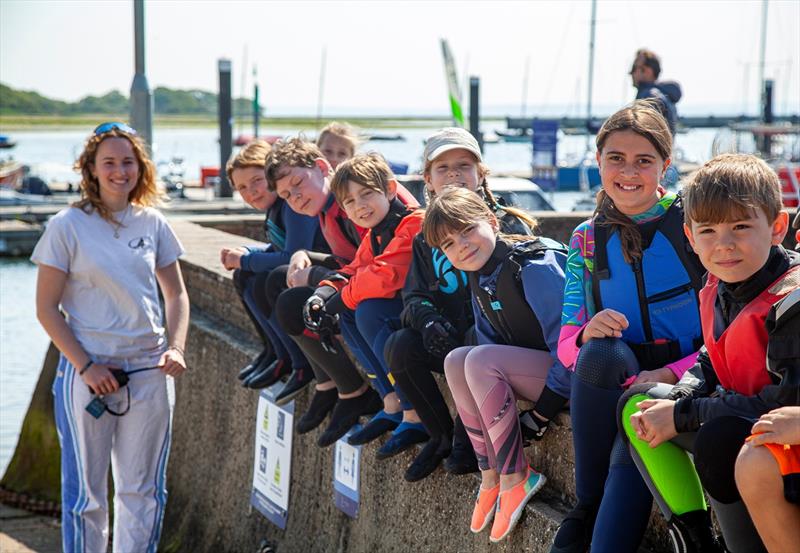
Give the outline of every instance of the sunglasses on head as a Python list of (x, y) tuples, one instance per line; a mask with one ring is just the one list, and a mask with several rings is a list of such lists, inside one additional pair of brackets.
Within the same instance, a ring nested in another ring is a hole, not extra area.
[(124, 123), (120, 122), (107, 122), (101, 124), (95, 128), (93, 134), (96, 136), (100, 135), (115, 129), (125, 132), (129, 134), (136, 135), (137, 131), (128, 125)]

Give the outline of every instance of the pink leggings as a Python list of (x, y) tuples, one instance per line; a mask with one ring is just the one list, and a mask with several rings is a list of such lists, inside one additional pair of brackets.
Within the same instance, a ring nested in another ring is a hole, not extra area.
[(546, 376), (553, 361), (549, 352), (513, 346), (499, 345), (483, 345), (468, 347), (460, 347), (450, 352), (444, 360), (445, 374), (457, 408), (474, 448), (480, 470), (495, 468), (499, 474), (509, 474), (524, 471), (526, 467), (515, 400), (519, 398), (534, 401), (538, 399), (545, 385)]

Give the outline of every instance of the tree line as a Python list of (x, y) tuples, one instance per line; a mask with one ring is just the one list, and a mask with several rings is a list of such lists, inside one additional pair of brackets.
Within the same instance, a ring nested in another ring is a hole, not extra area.
[[(89, 114), (126, 114), (130, 111), (129, 98), (117, 90), (113, 90), (101, 96), (88, 95), (75, 102), (67, 102), (46, 97), (34, 91), (26, 91), (14, 89), (0, 82), (0, 115), (66, 115)], [(217, 94), (200, 90), (180, 90), (158, 87), (153, 90), (154, 114), (195, 115), (200, 114), (217, 115)], [(239, 98), (234, 101), (234, 113), (238, 115), (250, 114), (252, 110), (252, 100)]]

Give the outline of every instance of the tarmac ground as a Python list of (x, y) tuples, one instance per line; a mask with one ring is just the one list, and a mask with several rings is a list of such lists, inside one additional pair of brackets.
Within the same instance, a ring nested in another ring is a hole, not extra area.
[(60, 520), (0, 504), (0, 553), (56, 553), (61, 551), (61, 529)]

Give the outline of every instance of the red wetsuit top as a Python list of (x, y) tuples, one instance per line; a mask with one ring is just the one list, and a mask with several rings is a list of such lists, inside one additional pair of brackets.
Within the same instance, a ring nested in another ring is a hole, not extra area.
[(759, 393), (763, 387), (773, 383), (766, 369), (766, 353), (768, 338), (765, 321), (770, 308), (778, 301), (797, 287), (795, 278), (786, 278), (800, 270), (800, 266), (793, 266), (754, 299), (748, 303), (723, 332), (717, 340), (714, 335), (715, 309), (719, 279), (710, 274), (706, 285), (700, 292), (700, 310), (704, 341), (711, 363), (720, 383), (725, 389), (749, 396)]
[[(331, 192), (325, 207), (319, 215), (320, 226), (322, 234), (329, 246), (333, 255), (345, 261), (342, 265), (350, 262), (355, 258), (359, 245), (363, 240), (368, 230), (349, 221), (346, 213), (335, 200)], [(419, 203), (409, 190), (398, 183), (397, 188), (397, 197), (402, 203), (411, 208), (419, 207)]]

